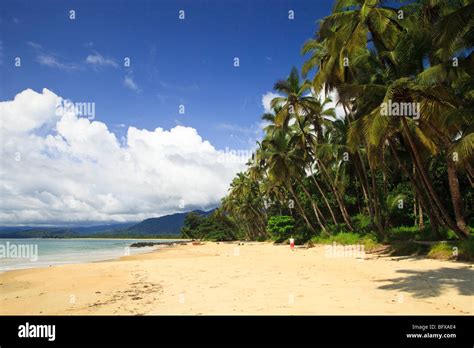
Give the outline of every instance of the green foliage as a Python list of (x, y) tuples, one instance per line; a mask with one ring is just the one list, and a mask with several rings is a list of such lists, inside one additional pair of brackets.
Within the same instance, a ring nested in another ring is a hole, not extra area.
[(458, 247), (458, 259), (461, 260), (466, 261), (470, 261), (470, 262), (474, 261), (474, 238), (472, 235), (469, 239), (461, 241), (457, 243)]
[(358, 214), (353, 217), (353, 221), (354, 227), (356, 231), (362, 234), (368, 233), (373, 231), (373, 225), (371, 220), (369, 216), (362, 214)]
[(290, 237), (291, 234), (294, 233), (295, 221), (293, 217), (284, 215), (276, 215), (278, 216), (273, 216), (269, 218), (267, 226), (267, 230), (274, 239), (278, 242), (280, 242)]
[(429, 250), (427, 255), (429, 258), (438, 259), (448, 260), (455, 259), (456, 257), (454, 251), (455, 250), (453, 246), (447, 243), (438, 243), (432, 246), (431, 246)]
[(396, 242), (391, 244), (391, 255), (396, 256), (426, 256), (433, 259), (452, 260), (467, 261), (471, 262), (474, 261), (474, 238), (470, 238), (465, 240), (459, 241), (438, 242), (430, 245), (417, 243), (413, 241)]
[(348, 230), (348, 229), (347, 225), (343, 223), (338, 223), (340, 224), (334, 224), (328, 225), (327, 229), (329, 233), (329, 234), (334, 235)]
[[(472, 32), (474, 6), (468, 1), (419, 1), (406, 13), (405, 6), (413, 1), (396, 1), (389, 5), (382, 1), (355, 1), (337, 0), (333, 13), (322, 19), (315, 37), (306, 42), (302, 52), (310, 57), (304, 65), (302, 78), (294, 67), (288, 77), (277, 81), (273, 87), (279, 95), (271, 101), (272, 111), (262, 116), (268, 124), (247, 171), (237, 174), (223, 205), (250, 239), (264, 238), (267, 230), (274, 239), (281, 240), (288, 237), (289, 229), (297, 241), (315, 240), (323, 242), (353, 243), (357, 242), (376, 243), (373, 234), (379, 241), (394, 242), (394, 253), (427, 253), (426, 246), (412, 241), (464, 240), (469, 237), (468, 225), (472, 226), (474, 219), (474, 190), (472, 186), (472, 163), (474, 159), (473, 95)], [(416, 103), (420, 110), (395, 117), (381, 114), (381, 103)], [(343, 107), (345, 115), (337, 117), (324, 98), (337, 91), (339, 104)], [(294, 222), (290, 230), (279, 217), (292, 215)], [(396, 11), (403, 6), (406, 18), (400, 22)], [(314, 69), (313, 81), (306, 80), (307, 73)], [(459, 65), (453, 70), (452, 57), (458, 58)], [(432, 252), (442, 252), (442, 246)], [(266, 201), (274, 202), (267, 208)]]
[(416, 240), (420, 239), (421, 234), (419, 229), (418, 226), (397, 226), (399, 227), (390, 228), (389, 233), (391, 240), (398, 241)]
[(238, 239), (240, 235), (237, 227), (233, 221), (226, 216), (216, 212), (207, 216), (202, 216), (192, 212), (187, 215), (181, 231), (184, 238), (218, 241), (229, 241)]
[(413, 242), (414, 241), (404, 241), (400, 242), (395, 242), (391, 243), (390, 248), (390, 254), (393, 256), (407, 256), (426, 255), (429, 249), (429, 246)]
[(190, 212), (186, 217), (182, 228), (181, 231), (183, 238), (197, 239), (201, 239), (202, 237), (203, 236), (198, 233), (199, 232), (198, 227), (202, 224), (203, 220), (203, 218), (201, 215), (194, 212)]
[(316, 236), (311, 239), (311, 242), (317, 244), (330, 244), (334, 243), (344, 245), (358, 245), (356, 244), (364, 245), (366, 251), (369, 251), (377, 247), (378, 245), (375, 235), (369, 234), (362, 236), (356, 233), (343, 232), (335, 235), (329, 236)]
[(423, 241), (434, 241), (442, 239), (443, 240), (454, 240), (458, 239), (455, 233), (451, 230), (445, 229), (441, 229), (437, 235), (434, 234), (433, 231), (428, 224), (424, 229), (420, 230), (418, 226), (402, 226), (394, 227), (389, 230), (389, 234), (390, 240), (395, 241), (406, 241), (410, 240)]

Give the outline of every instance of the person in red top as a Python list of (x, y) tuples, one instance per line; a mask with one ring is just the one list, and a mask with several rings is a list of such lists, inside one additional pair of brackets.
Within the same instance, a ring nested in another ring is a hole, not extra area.
[(294, 250), (295, 242), (293, 238), (291, 238), (289, 239), (290, 245), (291, 250)]

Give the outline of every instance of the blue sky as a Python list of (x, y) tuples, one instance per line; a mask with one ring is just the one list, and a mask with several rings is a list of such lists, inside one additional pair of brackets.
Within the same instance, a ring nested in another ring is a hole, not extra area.
[[(208, 210), (219, 205), (236, 173), (243, 170), (261, 134), (262, 97), (268, 98), (276, 81), (287, 76), (294, 65), (300, 68), (304, 60), (300, 53), (303, 43), (314, 35), (318, 20), (330, 13), (333, 1), (295, 0), (246, 0), (192, 1), (162, 0), (41, 1), (3, 0), (0, 15), (0, 100), (1, 118), (0, 225), (87, 225), (112, 222), (139, 221), (147, 218), (196, 209)], [(95, 106), (95, 119), (76, 113), (57, 109), (58, 99)], [(131, 67), (124, 66), (124, 58), (130, 58)], [(21, 67), (15, 67), (16, 58), (21, 58)], [(184, 10), (184, 21), (179, 18), (179, 10)], [(294, 19), (288, 19), (289, 11), (294, 11)], [(180, 105), (184, 106), (185, 114), (180, 114)], [(235, 58), (239, 59), (239, 67), (234, 66)], [(76, 19), (69, 19), (72, 9)]]
[[(254, 142), (259, 118), (263, 111), (261, 101), (262, 95), (271, 90), (275, 81), (286, 76), (293, 65), (300, 68), (304, 59), (300, 54), (301, 45), (315, 32), (317, 20), (330, 13), (332, 1), (297, 0), (287, 1), (271, 0), (178, 1), (174, 0), (158, 1), (17, 1), (5, 0), (1, 15), (2, 67), (3, 81), (0, 92), (0, 100), (11, 100), (18, 93), (29, 87), (39, 92), (46, 87), (60, 96), (79, 102), (94, 102), (96, 106), (96, 119), (103, 122), (120, 137), (129, 125), (152, 130), (158, 127), (169, 129), (179, 124), (195, 128), (201, 136), (219, 149), (249, 147)], [(103, 57), (102, 65), (86, 63), (87, 56)], [(22, 68), (16, 68), (13, 64), (15, 57), (22, 57)], [(123, 57), (131, 57), (131, 68), (123, 67)], [(136, 90), (124, 86), (124, 78), (134, 82)], [(178, 20), (178, 10), (185, 10), (185, 20)], [(295, 20), (288, 20), (288, 10), (295, 10)], [(234, 56), (240, 58), (240, 68), (233, 67)], [(68, 12), (75, 9), (76, 19), (70, 21)], [(181, 104), (185, 106), (185, 114), (181, 116), (178, 111)]]

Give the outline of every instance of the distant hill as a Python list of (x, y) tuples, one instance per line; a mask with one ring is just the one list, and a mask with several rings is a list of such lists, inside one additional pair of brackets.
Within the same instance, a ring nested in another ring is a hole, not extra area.
[[(186, 215), (190, 212), (177, 213), (156, 218), (150, 218), (138, 223), (133, 222), (104, 225), (99, 225), (83, 227), (40, 227), (34, 226), (0, 227), (0, 238), (68, 238), (91, 237), (101, 237), (105, 238), (122, 237), (181, 236), (181, 226), (182, 228)], [(205, 216), (213, 212), (213, 210), (207, 212), (199, 210), (193, 211)]]
[(109, 231), (115, 231), (115, 230), (127, 228), (137, 223), (131, 222), (133, 223), (124, 223), (101, 225), (78, 227), (52, 227), (30, 226), (6, 227), (0, 227), (0, 238), (62, 238), (83, 237), (92, 236), (98, 233)]
[(78, 234), (88, 235), (102, 232), (111, 231), (122, 229), (125, 229), (136, 224), (136, 222), (130, 222), (128, 223), (121, 223), (105, 225), (99, 225), (84, 227), (78, 227), (71, 229), (75, 232), (80, 233)]
[[(178, 236), (181, 235), (181, 227), (183, 226), (186, 215), (190, 212), (186, 212), (184, 213), (177, 213), (156, 218), (150, 218), (119, 231), (114, 231), (113, 234), (126, 235), (138, 235), (142, 236), (153, 235), (158, 236), (163, 235), (170, 236), (174, 235)], [(207, 212), (199, 210), (192, 211), (204, 216), (205, 216), (213, 212), (213, 210)], [(109, 232), (104, 234), (105, 235), (113, 232)]]

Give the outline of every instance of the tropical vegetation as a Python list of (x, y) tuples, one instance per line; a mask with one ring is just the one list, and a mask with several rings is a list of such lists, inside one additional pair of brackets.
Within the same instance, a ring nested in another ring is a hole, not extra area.
[[(473, 231), (474, 219), (474, 58), (473, 53), (474, 31), (474, 0), (427, 0), (405, 1), (359, 0), (336, 0), (331, 15), (321, 19), (314, 37), (304, 43), (301, 53), (307, 58), (300, 71), (294, 67), (287, 77), (276, 82), (273, 88), (278, 95), (271, 103), (273, 111), (262, 116), (266, 124), (264, 134), (245, 170), (234, 178), (219, 210), (248, 240), (255, 240), (293, 235), (303, 241), (327, 239), (341, 233), (355, 234), (361, 238), (383, 242), (398, 240), (469, 240)], [(387, 115), (387, 106), (400, 106)], [(440, 247), (432, 253), (444, 251), (445, 247)]]

